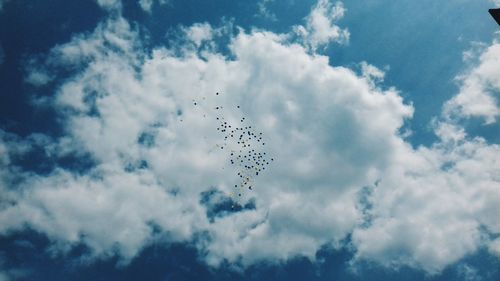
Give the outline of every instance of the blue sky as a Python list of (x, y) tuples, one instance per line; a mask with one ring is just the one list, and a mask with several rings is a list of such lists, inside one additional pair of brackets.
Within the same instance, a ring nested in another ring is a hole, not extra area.
[[(249, 1), (104, 0), (88, 1), (5, 1), (0, 1), (0, 115), (0, 280), (459, 280), (498, 280), (500, 276), (500, 161), (499, 130), (500, 56), (499, 29), (486, 10), (500, 3), (493, 1), (319, 1), (273, 0)], [(220, 134), (226, 124), (246, 131), (255, 156), (268, 162), (265, 169), (248, 175), (249, 167), (234, 165), (236, 155), (251, 151), (229, 135)]]

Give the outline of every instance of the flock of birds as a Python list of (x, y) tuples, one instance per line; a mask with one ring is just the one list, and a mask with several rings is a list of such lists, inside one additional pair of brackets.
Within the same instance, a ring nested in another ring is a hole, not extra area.
[[(214, 110), (217, 127), (215, 128), (220, 138), (220, 142), (214, 145), (216, 148), (229, 154), (229, 164), (236, 168), (237, 178), (239, 179), (239, 183), (234, 184), (234, 191), (231, 193), (236, 202), (240, 199), (246, 190), (253, 190), (254, 178), (266, 170), (266, 169), (274, 159), (269, 154), (264, 151), (266, 145), (262, 131), (258, 132), (249, 124), (245, 117), (241, 117), (237, 122), (224, 116), (224, 107), (220, 105), (216, 105), (209, 109)], [(194, 106), (199, 106), (203, 103), (196, 100), (192, 100)], [(240, 110), (240, 105), (237, 105), (235, 109)], [(218, 98), (220, 95), (218, 92), (214, 95)], [(206, 113), (202, 116), (206, 119)]]

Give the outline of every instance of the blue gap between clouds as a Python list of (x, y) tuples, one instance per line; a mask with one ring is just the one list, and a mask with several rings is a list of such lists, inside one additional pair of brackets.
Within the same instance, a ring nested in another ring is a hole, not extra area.
[(32, 96), (54, 96), (54, 86), (37, 90), (24, 83), (24, 68), (31, 57), (47, 54), (49, 50), (57, 44), (69, 41), (72, 35), (82, 32), (92, 31), (105, 14), (93, 1), (81, 0), (74, 0), (70, 1), (62, 0), (36, 1), (17, 0), (6, 3), (0, 13), (0, 42), (4, 51), (4, 62), (0, 66), (0, 129), (8, 131), (23, 136), (38, 132), (50, 135), (61, 135), (61, 128), (56, 119), (56, 113), (53, 109), (36, 107), (31, 104)]

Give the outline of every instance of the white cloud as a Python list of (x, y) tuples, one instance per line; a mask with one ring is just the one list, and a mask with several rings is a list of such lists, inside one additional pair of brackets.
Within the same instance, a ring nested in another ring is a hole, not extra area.
[(142, 9), (147, 12), (151, 12), (152, 7), (154, 2), (153, 0), (139, 0), (139, 4)]
[(488, 239), (482, 237), (481, 226), (493, 233), (499, 233), (500, 225), (496, 217), (500, 210), (497, 203), (500, 198), (498, 187), (500, 183), (499, 173), (500, 169), (500, 146), (488, 144), (481, 138), (469, 139), (462, 129), (452, 124), (444, 123), (438, 125), (436, 130), (441, 140), (430, 148), (422, 147), (413, 152), (406, 149), (395, 153), (395, 158), (378, 186), (374, 189), (373, 198), (374, 206), (370, 214), (374, 219), (366, 229), (359, 228), (354, 231), (353, 238), (359, 256), (363, 258), (367, 257), (393, 265), (408, 264), (425, 269), (436, 274), (446, 266), (475, 251), (481, 245), (491, 243)]
[(41, 71), (39, 72), (35, 70), (31, 70), (28, 75), (25, 79), (25, 82), (35, 86), (41, 86), (47, 84), (52, 78), (45, 72)]
[[(198, 233), (206, 233), (208, 238), (197, 243), (208, 264), (217, 265), (224, 260), (248, 265), (263, 259), (280, 260), (302, 255), (312, 258), (323, 244), (337, 245), (352, 232), (357, 259), (370, 259), (389, 266), (410, 265), (435, 273), (485, 244), (494, 252), (497, 247), (480, 232), (484, 228), (494, 234), (500, 233), (498, 220), (500, 148), (479, 138), (470, 139), (457, 124), (443, 122), (434, 124), (440, 140), (431, 147), (414, 149), (399, 135), (404, 119), (412, 117), (413, 107), (405, 104), (395, 88), (384, 89), (378, 85), (385, 73), (363, 62), (361, 76), (346, 68), (330, 66), (327, 57), (312, 53), (309, 47), (288, 42), (285, 35), (264, 31), (240, 32), (230, 40), (231, 59), (208, 47), (202, 54), (195, 48), (186, 48), (180, 55), (174, 50), (159, 48), (145, 54), (137, 33), (123, 18), (101, 23), (92, 34), (76, 36), (68, 43), (57, 46), (50, 52), (50, 65), (82, 70), (60, 84), (52, 105), (60, 112), (65, 131), (65, 137), (56, 141), (37, 135), (26, 141), (12, 140), (3, 133), (0, 148), (4, 150), (1, 163), (22, 178), (18, 193), (9, 188), (9, 173), (2, 174), (1, 187), (9, 197), (0, 210), (0, 233), (5, 234), (29, 226), (65, 246), (82, 241), (99, 257), (118, 253), (126, 262), (161, 231), (170, 242), (189, 241)], [(200, 193), (215, 187), (228, 195), (237, 179), (227, 154), (213, 147), (219, 141), (213, 107), (223, 106), (226, 120), (233, 122), (243, 117), (265, 136), (267, 150), (276, 159), (267, 171), (255, 178), (254, 190), (245, 194), (243, 201), (254, 198), (256, 208), (217, 218), (210, 222), (200, 201)], [(97, 165), (83, 176), (60, 168), (45, 176), (20, 171), (9, 156), (28, 150), (30, 143), (51, 144), (48, 150), (55, 157), (76, 151), (89, 153)], [(200, 47), (202, 41), (209, 41), (215, 29), (206, 23), (184, 28), (187, 44)], [(361, 187), (371, 187), (371, 209), (362, 210), (358, 200)], [(147, 145), (139, 142), (144, 133), (151, 139)]]
[(489, 244), (489, 250), (494, 254), (499, 257), (500, 257), (500, 238), (498, 238), (494, 240)]
[[(151, 231), (146, 223), (151, 222), (172, 233), (179, 233), (173, 239), (187, 239), (196, 231), (208, 230), (216, 239), (208, 246), (210, 259), (214, 264), (226, 258), (242, 259), (247, 263), (263, 258), (287, 258), (297, 254), (312, 256), (321, 245), (343, 239), (357, 223), (359, 216), (356, 210), (356, 191), (361, 186), (376, 180), (377, 167), (385, 162), (393, 144), (398, 144), (397, 131), (405, 118), (411, 116), (412, 108), (404, 105), (395, 90), (381, 91), (346, 68), (329, 66), (327, 57), (308, 55), (301, 45), (282, 43), (284, 37), (268, 32), (240, 33), (229, 46), (237, 60), (230, 60), (216, 53), (206, 52), (202, 60), (195, 51), (178, 58), (166, 49), (157, 49), (144, 61), (136, 35), (122, 19), (101, 24), (91, 36), (77, 36), (69, 43), (56, 47), (52, 52), (51, 63), (74, 67), (78, 65), (85, 67), (81, 73), (61, 85), (54, 105), (63, 112), (67, 133), (72, 149), (88, 151), (99, 164), (89, 176), (74, 176), (62, 170), (54, 171), (50, 177), (29, 177), (25, 184), (29, 192), (18, 197), (19, 203), (1, 212), (3, 231), (21, 227), (25, 222), (57, 239), (70, 242), (84, 241), (98, 254), (107, 253), (117, 243), (124, 258), (132, 257), (148, 239)], [(256, 180), (256, 192), (248, 195), (257, 197), (257, 210), (218, 219), (210, 226), (199, 203), (199, 193), (214, 185), (228, 193), (235, 182), (235, 171), (225, 164), (228, 155), (213, 152), (212, 146), (218, 140), (213, 119), (203, 119), (202, 114), (214, 116), (209, 108), (195, 109), (191, 101), (206, 96), (208, 102), (216, 91), (224, 93), (223, 105), (227, 108), (226, 118), (236, 120), (243, 114), (269, 138), (268, 147), (276, 159), (274, 168)], [(156, 136), (153, 147), (144, 147), (137, 142), (141, 134), (149, 131)], [(188, 32), (186, 37), (196, 43), (207, 37), (205, 32)], [(238, 224), (234, 237), (226, 237), (220, 226)], [(147, 161), (149, 169), (125, 170), (141, 161)], [(251, 220), (264, 222), (261, 231), (252, 231)], [(302, 204), (302, 212), (290, 217), (290, 208), (295, 208)], [(211, 30), (205, 25), (196, 25), (188, 30)], [(235, 239), (234, 246), (228, 248), (226, 239)], [(311, 223), (311, 217), (319, 217), (323, 223)], [(293, 239), (294, 243), (276, 243), (283, 239)], [(179, 188), (175, 197), (169, 194)], [(235, 108), (236, 104), (242, 104), (240, 111)], [(180, 109), (183, 113), (182, 118), (176, 114)], [(144, 210), (144, 205), (156, 207)]]
[(385, 75), (385, 73), (381, 70), (374, 66), (369, 64), (368, 63), (363, 61), (360, 65), (361, 65), (361, 69), (362, 75), (363, 76), (368, 79), (373, 79), (379, 81), (384, 79)]
[(146, 12), (150, 13), (152, 12), (152, 8), (155, 2), (159, 5), (164, 5), (169, 3), (169, 1), (167, 0), (139, 0), (139, 2), (138, 2), (141, 8)]
[(450, 118), (459, 117), (477, 117), (484, 118), (486, 124), (495, 123), (500, 113), (500, 107), (498, 98), (500, 91), (500, 43), (494, 41), (492, 45), (488, 46), (481, 55), (479, 59), (479, 63), (469, 71), (458, 78), (461, 84), (459, 93), (445, 105), (445, 114)]
[(333, 23), (344, 17), (345, 9), (342, 2), (336, 2), (334, 6), (329, 0), (318, 0), (317, 4), (306, 18), (306, 26), (299, 25), (294, 27), (296, 34), (303, 39), (304, 43), (312, 50), (314, 51), (325, 46), (331, 42), (335, 42), (344, 43), (348, 42), (350, 35), (348, 29), (343, 29)]
[[(34, 177), (25, 183), (37, 188), (28, 190), (19, 204), (4, 211), (1, 217), (3, 222), (2, 231), (9, 228), (11, 224), (26, 222), (36, 229), (45, 233), (54, 239), (67, 243), (75, 243), (79, 241), (85, 243), (93, 250), (95, 255), (104, 256), (114, 254), (116, 250), (124, 260), (134, 257), (152, 235), (152, 223), (170, 235), (174, 241), (182, 241), (190, 238), (194, 227), (202, 227), (203, 220), (195, 217), (204, 215), (201, 209), (195, 205), (191, 205), (186, 201), (182, 202), (177, 200), (166, 192), (147, 171), (130, 174), (110, 169), (101, 168), (91, 175), (82, 177), (71, 175), (63, 171), (55, 171), (51, 177), (42, 178)], [(105, 175), (102, 180), (96, 179), (100, 174)]]
[(257, 15), (258, 16), (268, 19), (272, 21), (277, 21), (277, 18), (275, 14), (271, 12), (268, 8), (269, 3), (273, 2), (275, 0), (262, 0), (258, 2), (257, 5), (259, 12)]
[(196, 47), (200, 47), (203, 42), (212, 40), (213, 36), (213, 33), (211, 25), (207, 23), (196, 23), (191, 26), (186, 28), (183, 30), (188, 40), (192, 41), (195, 45)]
[(122, 4), (121, 0), (96, 0), (97, 4), (103, 8), (110, 11), (117, 10), (117, 11), (121, 10), (122, 6)]
[[(97, 4), (101, 7), (109, 11), (116, 12), (121, 12), (121, 11), (123, 5), (121, 0), (96, 0)], [(137, 2), (140, 8), (144, 11), (150, 14), (155, 3), (159, 5), (164, 5), (169, 3), (169, 1), (167, 0), (137, 0)]]
[(438, 272), (447, 265), (477, 250), (480, 245), (488, 244), (492, 242), (483, 236), (480, 229), (484, 228), (490, 233), (499, 233), (500, 225), (496, 217), (500, 210), (496, 203), (500, 198), (498, 187), (500, 183), (499, 170), (500, 146), (486, 143), (484, 139), (468, 137), (463, 128), (457, 124), (444, 121), (435, 123), (435, 131), (440, 140), (429, 148), (421, 147), (414, 152), (407, 150), (394, 153), (397, 155), (381, 182), (374, 190), (374, 207), (370, 213), (373, 220), (368, 228), (355, 230), (353, 236), (360, 257), (368, 257), (392, 265), (409, 264), (434, 273)]
[(479, 281), (483, 280), (481, 277), (481, 273), (476, 269), (473, 267), (467, 265), (463, 265), (459, 267), (459, 271), (458, 271), (464, 281)]

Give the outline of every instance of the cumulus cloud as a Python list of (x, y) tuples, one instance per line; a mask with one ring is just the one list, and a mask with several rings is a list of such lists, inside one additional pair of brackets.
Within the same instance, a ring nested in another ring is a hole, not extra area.
[(325, 46), (331, 42), (337, 42), (344, 43), (348, 42), (350, 35), (348, 29), (343, 29), (336, 25), (335, 22), (342, 18), (346, 10), (342, 2), (337, 2), (334, 4), (328, 0), (319, 0), (306, 18), (306, 25), (298, 25), (294, 27), (296, 33), (310, 49), (314, 51)]
[(500, 146), (496, 144), (489, 144), (482, 138), (468, 136), (459, 121), (473, 117), (485, 118), (486, 123), (494, 123), (498, 114), (498, 103), (495, 97), (499, 92), (500, 72), (498, 57), (499, 44), (495, 40), (491, 45), (477, 44), (475, 50), (468, 51), (465, 57), (467, 61), (473, 61), (476, 56), (480, 59), (465, 73), (459, 77), (460, 89), (457, 95), (444, 104), (442, 116), (434, 121), (434, 131), (440, 140), (429, 148), (421, 147), (414, 151), (401, 151), (395, 154), (399, 160), (395, 159), (377, 187), (373, 191), (369, 227), (355, 229), (353, 233), (353, 241), (359, 257), (370, 257), (391, 266), (406, 264), (425, 269), (429, 272), (438, 272), (447, 265), (477, 250), (483, 244), (496, 254), (498, 241), (489, 237), (496, 237), (500, 232), (500, 225), (496, 217), (500, 210), (496, 203), (500, 198), (499, 188), (500, 184)]
[(495, 123), (500, 113), (500, 107), (498, 98), (500, 91), (500, 43), (496, 40), (489, 46), (488, 46), (480, 56), (479, 63), (466, 73), (458, 77), (461, 85), (459, 93), (445, 105), (445, 114), (450, 118), (463, 118), (476, 117), (483, 118), (486, 124)]
[(438, 272), (447, 265), (473, 252), (484, 242), (488, 244), (489, 240), (484, 241), (479, 228), (484, 227), (491, 233), (499, 233), (499, 225), (496, 216), (500, 209), (496, 203), (500, 198), (498, 172), (500, 168), (498, 157), (500, 153), (500, 147), (496, 145), (488, 145), (481, 139), (466, 140), (461, 138), (457, 143), (447, 136), (448, 141), (437, 144), (431, 148), (421, 148), (414, 152), (400, 151), (380, 183), (373, 191), (373, 207), (370, 212), (372, 218), (369, 227), (356, 229), (353, 234), (353, 240), (360, 257), (370, 257), (375, 260), (384, 262), (389, 265), (409, 264), (416, 267), (423, 268), (430, 272)]
[(207, 23), (203, 23), (203, 24), (196, 23), (189, 27), (183, 29), (184, 33), (188, 40), (189, 40), (195, 44), (195, 46), (199, 48), (204, 41), (210, 41), (213, 37), (213, 33), (211, 25)]
[[(479, 61), (465, 74), (459, 78), (461, 85), (459, 93), (444, 105), (441, 119), (433, 121), (434, 130), (439, 140), (429, 148), (421, 147), (414, 151), (400, 151), (381, 181), (373, 190), (371, 199), (370, 220), (368, 227), (355, 229), (353, 233), (353, 242), (357, 249), (358, 256), (362, 258), (370, 257), (389, 266), (397, 266), (405, 264), (424, 269), (432, 273), (437, 273), (446, 266), (477, 250), (481, 246), (486, 245), (494, 254), (497, 241), (490, 239), (500, 233), (499, 224), (495, 214), (500, 212), (500, 208), (494, 202), (500, 201), (500, 179), (498, 175), (500, 170), (500, 146), (488, 143), (482, 138), (468, 136), (459, 121), (464, 118), (483, 117), (489, 122), (494, 122), (494, 113), (486, 108), (495, 107), (495, 103), (479, 97), (494, 94), (498, 80), (495, 54), (497, 46), (496, 40), (492, 45), (479, 48)], [(467, 60), (473, 60), (478, 50), (467, 53)]]
[[(93, 256), (105, 257), (117, 254), (126, 262), (158, 235), (164, 235), (169, 242), (194, 242), (207, 263), (216, 266), (225, 260), (246, 266), (261, 260), (286, 260), (299, 254), (314, 259), (316, 251), (325, 244), (339, 246), (350, 234), (357, 259), (373, 260), (388, 266), (409, 265), (435, 273), (486, 244), (494, 253), (498, 242), (492, 242), (483, 232), (498, 234), (500, 148), (481, 139), (468, 137), (459, 125), (445, 121), (434, 124), (440, 140), (430, 147), (412, 148), (399, 133), (405, 120), (412, 117), (414, 107), (404, 103), (396, 88), (382, 88), (383, 71), (363, 62), (361, 76), (346, 67), (331, 67), (327, 57), (312, 53), (310, 44), (290, 43), (287, 35), (258, 30), (240, 31), (229, 39), (229, 56), (216, 52), (217, 48), (203, 48), (203, 42), (212, 40), (215, 29), (206, 23), (183, 28), (185, 49), (180, 53), (172, 49), (158, 48), (145, 52), (138, 33), (125, 19), (117, 17), (103, 22), (90, 34), (75, 36), (70, 42), (56, 46), (46, 59), (51, 66), (72, 70), (71, 76), (60, 80), (51, 105), (59, 112), (65, 135), (57, 139), (37, 135), (25, 140), (2, 132), (0, 146), (1, 182), (0, 233), (6, 235), (27, 226), (48, 235), (61, 251), (79, 243), (87, 244)], [(252, 202), (253, 207), (219, 216), (207, 216), (207, 205), (225, 201), (237, 179), (226, 152), (213, 148), (220, 138), (215, 129), (214, 106), (223, 106), (225, 119), (233, 123), (243, 116), (266, 137), (266, 146), (276, 159), (268, 170), (255, 179), (254, 190), (245, 194), (242, 203)], [(71, 154), (88, 155), (94, 165), (83, 173), (58, 165), (46, 175), (27, 171), (16, 163), (17, 155), (24, 155), (34, 143), (46, 148), (47, 156), (56, 158)], [(313, 10), (334, 11), (341, 17), (341, 6), (320, 1)], [(204, 193), (216, 189), (218, 200), (202, 200)], [(360, 204), (360, 194), (368, 190), (363, 200), (371, 204)], [(193, 107), (193, 100), (204, 101)]]
[[(99, 255), (117, 249), (125, 258), (133, 256), (147, 241), (151, 233), (150, 225), (155, 225), (172, 234), (173, 239), (189, 239), (196, 231), (208, 231), (214, 242), (206, 245), (207, 259), (215, 265), (223, 259), (242, 260), (246, 264), (263, 258), (287, 258), (300, 253), (312, 257), (321, 244), (342, 240), (357, 223), (356, 194), (358, 187), (376, 180), (377, 167), (387, 161), (392, 145), (399, 142), (397, 132), (404, 119), (412, 115), (412, 108), (404, 104), (395, 90), (379, 90), (347, 68), (329, 66), (327, 57), (309, 55), (301, 45), (284, 43), (285, 37), (268, 32), (240, 32), (229, 46), (236, 60), (231, 60), (218, 53), (205, 53), (203, 59), (193, 51), (177, 58), (167, 49), (156, 49), (148, 56), (142, 52), (137, 35), (122, 18), (102, 24), (90, 36), (77, 36), (69, 43), (56, 47), (51, 53), (50, 62), (65, 67), (83, 66), (83, 71), (60, 85), (54, 104), (64, 116), (67, 138), (66, 146), (88, 152), (98, 164), (89, 175), (77, 176), (60, 168), (53, 171), (50, 177), (29, 175), (23, 184), (29, 191), (15, 199), (18, 203), (5, 209), (1, 215), (3, 232), (28, 224), (52, 237), (71, 243), (83, 241)], [(235, 173), (226, 165), (227, 155), (211, 151), (218, 138), (212, 124), (201, 116), (211, 114), (209, 108), (197, 111), (193, 108), (191, 100), (205, 95), (208, 99), (217, 91), (223, 93), (227, 119), (235, 120), (244, 115), (269, 138), (268, 145), (275, 155), (277, 165), (256, 183), (256, 209), (217, 219), (209, 223), (199, 202), (200, 193), (215, 185), (228, 194), (235, 180)], [(187, 39), (196, 43), (208, 33), (187, 32)], [(149, 146), (139, 143), (140, 136), (147, 133), (155, 138)], [(299, 203), (303, 210), (290, 217), (290, 208), (296, 208)], [(143, 205), (154, 206), (154, 210), (139, 210)], [(226, 226), (236, 231), (227, 236)], [(236, 110), (235, 104), (241, 104), (241, 110)], [(196, 30), (201, 27), (196, 25), (188, 30)], [(256, 222), (262, 227), (254, 230)]]

